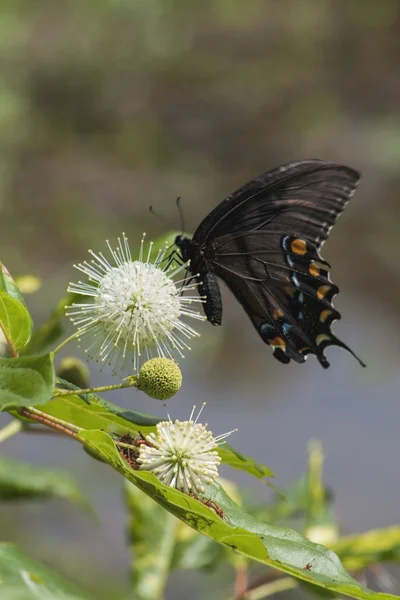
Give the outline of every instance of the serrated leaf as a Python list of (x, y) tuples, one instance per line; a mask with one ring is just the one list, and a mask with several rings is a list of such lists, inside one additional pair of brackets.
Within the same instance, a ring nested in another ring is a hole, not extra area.
[(8, 342), (18, 351), (22, 349), (28, 342), (30, 338), (32, 329), (32, 323), (30, 315), (25, 306), (18, 300), (11, 296), (4, 290), (0, 288), (0, 326)]
[(394, 526), (388, 528), (373, 530), (360, 534), (353, 535), (342, 538), (334, 543), (330, 545), (349, 569), (362, 569), (371, 564), (385, 561), (396, 562), (400, 562), (400, 526)]
[(91, 596), (77, 588), (46, 567), (28, 557), (15, 546), (11, 544), (0, 543), (0, 597), (5, 600), (94, 600)]
[(76, 483), (69, 473), (59, 470), (48, 470), (41, 467), (37, 467), (2, 455), (0, 455), (0, 500), (14, 500), (31, 498), (32, 499), (38, 498), (57, 497), (65, 499), (78, 504), (87, 508), (88, 505), (78, 488)]
[(54, 387), (55, 377), (52, 354), (46, 354), (42, 355), (17, 358), (4, 358), (0, 359), (0, 410), (6, 410), (14, 406), (36, 405), (46, 403), (52, 396)]
[[(164, 485), (151, 473), (131, 469), (118, 453), (112, 439), (102, 431), (86, 431), (79, 434), (92, 451), (113, 467), (172, 514), (202, 533), (252, 559), (322, 588), (338, 594), (342, 594), (363, 600), (392, 600), (400, 597), (389, 594), (374, 592), (362, 586), (347, 573), (337, 556), (330, 550), (318, 544), (314, 544), (293, 530), (261, 523), (240, 509), (226, 494), (220, 486), (208, 487), (206, 494), (208, 498), (217, 503), (224, 513), (224, 519), (220, 518), (214, 511), (193, 498)], [(308, 564), (312, 565), (311, 570), (305, 568)]]
[(170, 569), (175, 543), (175, 537), (178, 520), (135, 486), (127, 481), (125, 497), (130, 516), (129, 521), (129, 539), (134, 558), (132, 564), (132, 575), (133, 595), (138, 600), (158, 600), (163, 597)]

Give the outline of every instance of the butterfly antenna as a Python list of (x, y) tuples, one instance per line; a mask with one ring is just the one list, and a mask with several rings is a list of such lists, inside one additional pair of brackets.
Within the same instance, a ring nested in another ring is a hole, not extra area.
[(161, 220), (162, 222), (170, 228), (171, 228), (171, 225), (169, 221), (163, 216), (156, 212), (153, 208), (153, 206), (150, 206), (149, 208), (149, 212), (154, 216)]
[(182, 211), (181, 201), (181, 197), (179, 196), (176, 200), (176, 204), (178, 211), (180, 219), (180, 220), (182, 235), (185, 231), (184, 220), (183, 209)]

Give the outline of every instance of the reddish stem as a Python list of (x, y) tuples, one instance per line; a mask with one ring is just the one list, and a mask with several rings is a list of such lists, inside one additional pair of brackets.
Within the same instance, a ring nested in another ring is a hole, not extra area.
[(248, 570), (246, 565), (242, 566), (236, 567), (235, 574), (235, 582), (234, 597), (239, 600), (241, 598), (246, 594), (248, 587)]
[(31, 412), (28, 408), (23, 407), (19, 411), (21, 415), (31, 420), (42, 424), (81, 442), (82, 444), (82, 440), (78, 434), (65, 426), (60, 424), (53, 421), (50, 416), (48, 417)]

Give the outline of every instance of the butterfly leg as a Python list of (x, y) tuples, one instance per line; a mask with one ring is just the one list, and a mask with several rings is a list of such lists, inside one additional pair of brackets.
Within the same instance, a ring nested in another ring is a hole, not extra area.
[(184, 262), (182, 258), (177, 249), (173, 248), (171, 251), (163, 260), (162, 262), (166, 261), (165, 270), (169, 269), (175, 262), (178, 266), (180, 266), (184, 264)]

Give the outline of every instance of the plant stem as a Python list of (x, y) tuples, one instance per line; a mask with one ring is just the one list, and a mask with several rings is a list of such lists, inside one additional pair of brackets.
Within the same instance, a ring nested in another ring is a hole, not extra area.
[(130, 378), (130, 381), (118, 384), (97, 387), (93, 388), (79, 389), (72, 390), (56, 389), (53, 398), (64, 396), (72, 395), (91, 394), (89, 393), (106, 392), (126, 388), (133, 387), (137, 384), (134, 378)]
[(248, 570), (246, 564), (240, 564), (235, 570), (235, 587), (234, 592), (235, 598), (241, 598), (245, 596), (246, 591), (248, 588)]
[(62, 434), (62, 432), (58, 430), (50, 429), (46, 427), (41, 427), (36, 423), (30, 424), (32, 423), (25, 423), (22, 431), (23, 431), (24, 434), (39, 435), (54, 435), (58, 436)]
[(115, 440), (113, 440), (116, 446), (133, 450), (138, 450), (138, 446), (136, 446)]
[(261, 600), (274, 594), (296, 588), (298, 584), (295, 578), (289, 577), (284, 577), (286, 578), (279, 579), (275, 581), (264, 584), (247, 592), (246, 594), (240, 597), (240, 600)]
[(17, 419), (14, 419), (14, 420), (7, 424), (4, 428), (0, 430), (0, 443), (18, 433), (23, 429), (23, 422)]
[(53, 354), (55, 354), (71, 341), (76, 338), (79, 337), (79, 331), (77, 331), (67, 338), (57, 346), (53, 352)]
[(24, 407), (19, 410), (21, 415), (25, 417), (49, 427), (83, 443), (82, 439), (77, 434), (84, 429), (49, 415), (32, 407)]

